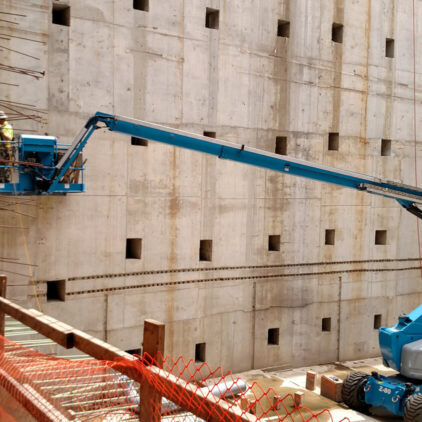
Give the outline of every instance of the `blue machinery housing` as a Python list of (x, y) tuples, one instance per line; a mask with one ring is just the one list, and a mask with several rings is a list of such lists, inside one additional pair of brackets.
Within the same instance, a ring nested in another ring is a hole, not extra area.
[(415, 384), (415, 381), (410, 382), (402, 379), (400, 376), (387, 377), (379, 374), (373, 374), (372, 376), (368, 376), (367, 381), (363, 387), (364, 395), (364, 403), (387, 410), (392, 413), (399, 416), (403, 416), (406, 401), (412, 394), (421, 394), (421, 389), (420, 385)]
[(84, 184), (69, 176), (76, 173), (83, 173), (83, 167), (80, 153), (95, 130), (105, 126), (111, 131), (213, 155), (219, 158), (238, 162), (293, 175), (379, 195), (397, 200), (403, 207), (422, 219), (422, 211), (415, 205), (422, 202), (422, 189), (361, 174), (276, 154), (234, 143), (224, 141), (190, 133), (142, 121), (98, 112), (89, 119), (70, 147), (59, 146), (55, 137), (34, 136), (22, 135), (18, 141), (19, 161), (8, 163), (19, 176), (18, 181), (14, 180), (10, 183), (0, 184), (0, 193), (24, 195), (58, 194), (84, 192)]

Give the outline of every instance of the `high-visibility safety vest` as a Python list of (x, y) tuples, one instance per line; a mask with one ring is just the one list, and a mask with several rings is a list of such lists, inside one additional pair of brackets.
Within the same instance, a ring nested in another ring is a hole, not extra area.
[[(1, 127), (2, 131), (3, 134), (9, 138), (9, 140), (6, 144), (9, 149), (11, 145), (9, 141), (11, 141), (13, 138), (14, 133), (13, 132), (13, 128), (6, 120)], [(7, 139), (3, 139), (3, 137), (2, 136), (2, 140), (5, 140)]]

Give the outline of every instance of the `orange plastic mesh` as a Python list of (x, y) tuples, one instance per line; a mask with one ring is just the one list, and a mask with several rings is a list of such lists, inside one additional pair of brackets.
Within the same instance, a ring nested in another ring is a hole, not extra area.
[[(0, 336), (0, 345), (4, 342), (4, 353), (0, 352), (0, 384), (38, 420), (45, 421), (69, 420), (98, 421), (139, 420), (139, 392), (144, 392), (150, 411), (149, 420), (154, 421), (164, 420), (173, 421), (228, 421), (243, 420), (304, 422), (335, 421), (328, 410), (313, 411), (305, 406), (296, 406), (291, 392), (277, 396), (272, 388), (265, 390), (256, 382), (248, 385), (242, 380), (233, 376), (231, 372), (224, 373), (220, 367), (213, 371), (206, 363), (196, 363), (192, 360), (186, 361), (182, 358), (175, 360), (168, 356), (154, 359), (146, 355), (130, 359), (122, 358), (115, 362), (94, 360), (75, 361), (53, 357), (21, 346)], [(340, 422), (350, 421), (344, 417)]]

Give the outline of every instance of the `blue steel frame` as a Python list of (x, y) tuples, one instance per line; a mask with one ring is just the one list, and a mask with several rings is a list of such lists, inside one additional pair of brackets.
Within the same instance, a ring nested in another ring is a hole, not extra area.
[(57, 166), (56, 175), (47, 193), (54, 193), (57, 189), (59, 182), (83, 148), (100, 123), (105, 124), (110, 131), (122, 133), (128, 135), (217, 156), (218, 158), (225, 159), (293, 175), (379, 195), (397, 200), (399, 204), (418, 217), (422, 219), (422, 211), (414, 204), (422, 202), (422, 189), (357, 173), (339, 169), (264, 151), (237, 144), (198, 135), (134, 119), (97, 112), (95, 116), (91, 117), (75, 140), (68, 152)]

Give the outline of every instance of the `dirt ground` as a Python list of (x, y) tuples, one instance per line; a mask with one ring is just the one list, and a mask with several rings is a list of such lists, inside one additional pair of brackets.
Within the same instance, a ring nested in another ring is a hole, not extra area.
[[(271, 388), (274, 392), (269, 394), (269, 400), (261, 400), (259, 403), (268, 403), (268, 407), (263, 404), (264, 409), (258, 406), (257, 415), (268, 410), (270, 402), (275, 393), (282, 398), (289, 394), (293, 396), (295, 392), (304, 392), (303, 405), (316, 414), (328, 409), (335, 422), (339, 422), (346, 417), (352, 422), (369, 421), (383, 421), (390, 422), (401, 421), (402, 419), (374, 408), (370, 409), (370, 415), (365, 415), (350, 409), (344, 404), (335, 402), (320, 395), (320, 383), (321, 375), (334, 376), (344, 381), (350, 371), (360, 371), (370, 374), (373, 370), (384, 375), (391, 375), (396, 372), (383, 366), (380, 358), (357, 361), (338, 363), (326, 365), (307, 367), (290, 370), (277, 370), (277, 368), (249, 371), (238, 375), (250, 385), (256, 382), (259, 386), (253, 386), (254, 396), (259, 397)], [(314, 391), (306, 390), (306, 372), (311, 370), (317, 373), (316, 387)], [(289, 396), (282, 402), (286, 405), (277, 412), (281, 416), (293, 410), (293, 400)], [(331, 421), (329, 414), (325, 413), (317, 417), (320, 422)], [(300, 414), (295, 412), (290, 420), (303, 422)], [(303, 411), (304, 420), (312, 416), (309, 412)], [(269, 413), (267, 417), (275, 416), (275, 413)]]

